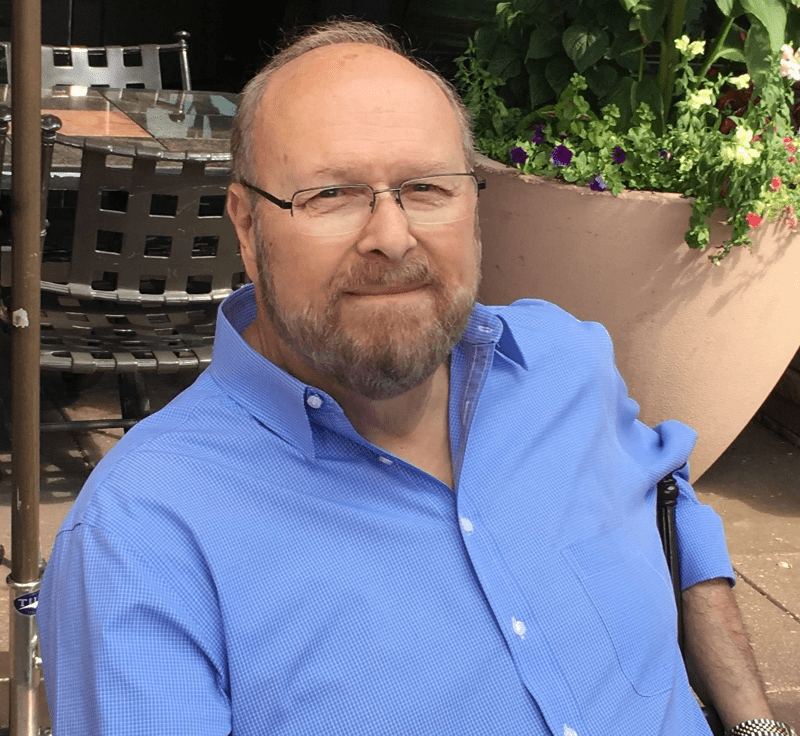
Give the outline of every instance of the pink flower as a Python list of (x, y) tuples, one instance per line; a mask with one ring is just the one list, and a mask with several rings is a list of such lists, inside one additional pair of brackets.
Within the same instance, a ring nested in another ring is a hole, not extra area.
[(793, 155), (789, 157), (788, 158), (788, 162), (792, 164), (796, 164), (798, 163), (798, 159)]
[(762, 221), (762, 217), (754, 212), (750, 212), (745, 218), (746, 221), (751, 228), (757, 227)]
[(770, 187), (772, 191), (779, 191), (782, 187), (782, 180), (780, 176), (774, 176), (770, 183)]

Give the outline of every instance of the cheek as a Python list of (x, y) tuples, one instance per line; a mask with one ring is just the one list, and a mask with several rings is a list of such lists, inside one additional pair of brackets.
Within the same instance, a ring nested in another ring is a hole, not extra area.
[(340, 266), (333, 253), (322, 244), (302, 242), (295, 239), (290, 243), (286, 243), (279, 248), (273, 244), (267, 264), (271, 272), (277, 299), (283, 306), (298, 309), (327, 302), (329, 298), (329, 285)]
[(451, 225), (447, 234), (443, 235), (437, 257), (443, 272), (452, 280), (462, 285), (470, 286), (475, 283), (479, 269), (480, 252), (479, 237), (472, 220), (461, 223), (455, 223)]

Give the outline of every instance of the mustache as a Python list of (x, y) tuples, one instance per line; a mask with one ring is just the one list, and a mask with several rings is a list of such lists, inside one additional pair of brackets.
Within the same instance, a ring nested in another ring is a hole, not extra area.
[(330, 285), (332, 293), (338, 297), (343, 293), (376, 286), (410, 286), (429, 283), (438, 284), (440, 279), (426, 260), (415, 259), (398, 263), (387, 263), (374, 260), (365, 260), (353, 263), (346, 272), (338, 275)]

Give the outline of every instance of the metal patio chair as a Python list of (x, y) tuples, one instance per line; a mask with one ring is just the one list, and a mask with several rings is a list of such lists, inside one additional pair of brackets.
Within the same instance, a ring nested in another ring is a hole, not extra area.
[(110, 372), (118, 374), (122, 418), (45, 423), (41, 430), (81, 430), (131, 426), (150, 412), (144, 376), (148, 373), (199, 372), (210, 362), (217, 308), (223, 299), (246, 281), (234, 229), (224, 211), (230, 160), (229, 154), (179, 154), (149, 149), (113, 149), (87, 140), (58, 143), (81, 149), (81, 169), (73, 227), (51, 228), (44, 241), (41, 289), (41, 370), (62, 372), (67, 378)]
[[(42, 46), (42, 88), (73, 85), (92, 87), (162, 89), (162, 54), (175, 54), (179, 63), (182, 89), (191, 91), (191, 81), (188, 57), (188, 32), (179, 31), (174, 34), (176, 42), (169, 44), (144, 44), (136, 46), (112, 46), (96, 47), (74, 46)], [(10, 42), (3, 42), (9, 81), (11, 78), (11, 61)]]

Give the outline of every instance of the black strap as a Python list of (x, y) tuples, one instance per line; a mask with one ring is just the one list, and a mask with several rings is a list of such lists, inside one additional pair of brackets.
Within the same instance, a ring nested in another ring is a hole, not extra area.
[[(679, 489), (673, 475), (669, 474), (657, 482), (657, 524), (672, 583), (676, 603), (677, 615), (678, 640), (681, 651), (685, 657), (684, 642), (684, 629), (682, 605), (682, 591), (680, 575), (680, 564), (675, 515), (675, 510), (679, 495)], [(707, 704), (703, 709), (713, 734), (721, 736), (724, 732), (721, 722), (714, 708)]]

